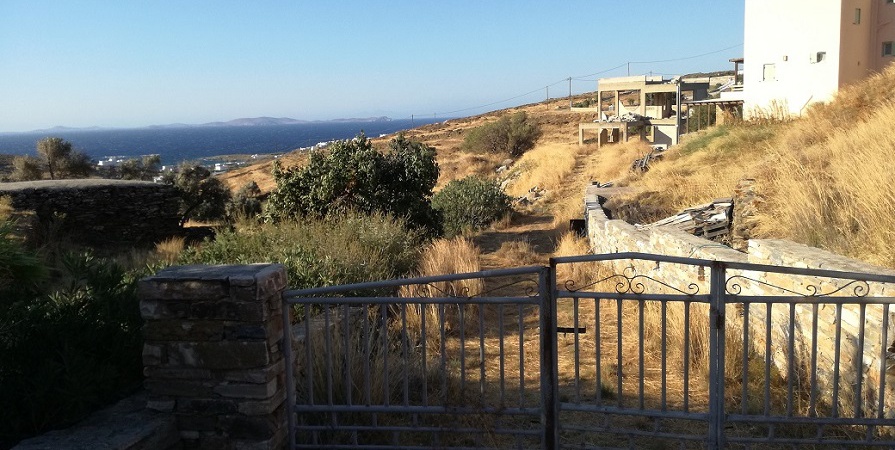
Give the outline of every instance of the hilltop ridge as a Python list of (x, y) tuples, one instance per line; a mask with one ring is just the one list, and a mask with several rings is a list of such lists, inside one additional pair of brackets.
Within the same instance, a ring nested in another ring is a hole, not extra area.
[[(895, 134), (890, 132), (895, 113), (895, 64), (861, 83), (842, 89), (832, 103), (812, 105), (802, 117), (763, 116), (760, 120), (715, 127), (686, 135), (645, 173), (630, 172), (631, 163), (650, 151), (645, 142), (635, 142), (605, 146), (598, 152), (595, 144), (577, 146), (577, 124), (595, 120), (596, 114), (569, 111), (569, 99), (555, 99), (432, 124), (405, 131), (406, 136), (435, 147), (441, 172), (436, 190), (450, 181), (474, 174), (502, 179), (507, 192), (516, 197), (538, 197), (538, 201), (519, 208), (523, 217), (534, 218), (555, 234), (567, 229), (568, 219), (580, 217), (585, 187), (593, 181), (615, 180), (616, 185), (632, 187), (631, 192), (613, 199), (607, 206), (629, 222), (648, 223), (692, 206), (731, 196), (741, 180), (750, 180), (762, 205), (754, 216), (754, 238), (783, 238), (887, 267), (895, 267), (895, 192), (892, 188), (891, 155), (895, 147)], [(543, 133), (536, 146), (499, 175), (496, 169), (505, 165), (507, 156), (464, 152), (461, 145), (467, 132), (502, 115), (522, 111), (541, 126)], [(265, 192), (274, 188), (270, 162), (237, 170), (222, 177), (233, 190), (253, 179)], [(305, 154), (293, 152), (280, 159), (284, 165), (304, 164)], [(373, 140), (380, 148), (392, 135)], [(591, 96), (592, 92), (573, 97), (572, 102)], [(509, 228), (506, 233), (532, 231)]]

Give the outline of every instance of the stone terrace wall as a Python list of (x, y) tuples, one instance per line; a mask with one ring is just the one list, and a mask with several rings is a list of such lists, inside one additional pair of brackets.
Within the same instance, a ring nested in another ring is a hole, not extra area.
[(174, 187), (149, 182), (116, 180), (86, 179), (82, 180), (49, 180), (28, 182), (0, 183), (0, 196), (11, 196), (14, 209), (34, 211), (38, 220), (37, 226), (43, 229), (58, 227), (61, 232), (74, 241), (93, 245), (116, 244), (129, 244), (148, 245), (179, 233), (178, 201)]
[[(747, 252), (740, 252), (714, 242), (674, 229), (656, 229), (642, 231), (623, 221), (608, 219), (600, 206), (597, 195), (591, 189), (585, 200), (588, 238), (593, 252), (599, 254), (625, 252), (637, 252), (704, 259), (895, 276), (895, 272), (822, 250), (783, 240), (748, 240)], [(869, 305), (864, 312), (863, 346), (859, 343), (861, 308), (855, 304), (842, 307), (841, 320), (837, 320), (835, 306), (827, 304), (819, 307), (817, 343), (817, 386), (822, 392), (821, 399), (829, 399), (833, 388), (836, 323), (841, 323), (839, 375), (840, 400), (849, 399), (848, 403), (838, 405), (842, 414), (853, 414), (855, 407), (851, 393), (861, 376), (864, 415), (876, 415), (880, 366), (887, 364), (883, 356), (895, 338), (895, 305)], [(759, 282), (739, 281), (743, 295), (794, 295), (760, 283), (766, 283), (800, 293), (810, 293), (810, 286), (820, 287), (822, 292), (829, 292), (839, 287), (825, 279), (766, 272), (739, 273), (728, 270), (728, 277), (738, 275), (747, 276)], [(672, 264), (636, 261), (629, 267), (639, 274), (644, 274), (675, 286), (685, 286), (696, 282), (701, 292), (708, 292), (707, 274), (695, 267)], [(789, 339), (790, 309), (787, 305), (776, 305), (771, 308), (771, 360), (785, 375)], [(810, 353), (812, 346), (813, 306), (805, 304), (796, 306), (794, 311), (795, 359), (803, 367), (810, 367)], [(764, 357), (767, 330), (764, 325), (768, 309), (764, 304), (755, 304), (748, 309), (751, 343), (755, 352)], [(872, 283), (868, 297), (895, 297), (895, 284)], [(728, 332), (742, 332), (742, 320), (730, 320), (740, 316), (741, 305), (732, 305), (728, 307)], [(886, 396), (886, 417), (895, 417), (895, 383), (890, 378)], [(855, 284), (844, 289), (836, 295), (853, 295)], [(889, 316), (888, 329), (882, 328), (885, 313)]]

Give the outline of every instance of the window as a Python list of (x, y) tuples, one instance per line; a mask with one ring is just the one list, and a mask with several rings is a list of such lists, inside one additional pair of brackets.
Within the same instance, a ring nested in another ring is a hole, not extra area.
[(815, 52), (817, 53), (812, 53), (810, 56), (810, 60), (811, 64), (818, 63), (824, 60), (826, 55), (826, 52)]
[(763, 64), (763, 76), (762, 81), (771, 81), (776, 80), (776, 69), (775, 64)]
[(893, 52), (893, 41), (882, 42), (882, 56), (891, 56), (895, 55), (895, 52)]
[(856, 24), (860, 24), (861, 22), (861, 10), (860, 8), (856, 8), (854, 12), (854, 19), (853, 23)]

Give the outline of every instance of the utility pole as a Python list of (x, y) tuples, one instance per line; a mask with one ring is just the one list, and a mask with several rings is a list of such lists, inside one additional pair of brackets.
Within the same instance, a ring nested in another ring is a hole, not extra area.
[(415, 127), (414, 126), (414, 116), (412, 113), (411, 118), (411, 128)]
[(569, 101), (570, 111), (572, 107), (572, 86), (571, 81), (572, 83), (572, 78), (570, 77), (568, 78), (569, 86)]
[(627, 75), (630, 76), (630, 62), (627, 62)]
[(545, 86), (546, 92), (546, 101), (548, 101), (548, 103), (550, 98), (549, 95), (549, 86), (547, 86), (546, 88)]

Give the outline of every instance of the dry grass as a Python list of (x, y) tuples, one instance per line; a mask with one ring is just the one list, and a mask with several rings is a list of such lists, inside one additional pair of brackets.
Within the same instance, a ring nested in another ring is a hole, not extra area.
[(579, 146), (573, 144), (555, 143), (539, 144), (533, 149), (525, 153), (516, 163), (514, 168), (520, 172), (518, 176), (507, 188), (507, 193), (512, 196), (523, 196), (528, 193), (531, 188), (536, 187), (550, 191), (554, 191), (562, 187), (567, 178), (575, 169), (581, 150)]
[(440, 174), (435, 189), (436, 191), (442, 188), (451, 181), (462, 179), (471, 175), (478, 175), (486, 178), (493, 177), (495, 170), (507, 156), (498, 154), (477, 154), (459, 151), (453, 152), (448, 152), (439, 150), (438, 159)]
[(174, 236), (156, 244), (155, 249), (155, 256), (162, 261), (170, 265), (175, 263), (185, 247), (185, 241), (184, 237)]
[(525, 240), (510, 240), (502, 243), (499, 249), (495, 252), (508, 261), (512, 261), (513, 265), (524, 266), (544, 263), (543, 258), (532, 246), (531, 243)]
[(766, 203), (759, 220), (759, 231), (762, 236), (786, 238), (888, 267), (895, 267), (895, 198), (895, 192), (892, 188), (891, 155), (895, 145), (895, 137), (891, 130), (895, 117), (895, 103), (889, 103), (876, 109), (871, 116), (845, 130), (830, 129), (823, 135), (812, 137), (813, 142), (794, 137), (802, 132), (802, 126), (794, 128), (772, 152), (777, 163), (769, 168), (762, 178), (762, 190)]
[(12, 201), (10, 197), (6, 196), (0, 196), (0, 221), (5, 221), (10, 219), (15, 211), (12, 205)]
[[(568, 286), (585, 286), (607, 275), (605, 268), (598, 263), (577, 263), (575, 264), (562, 264), (557, 267), (556, 279), (559, 284), (571, 283)], [(560, 237), (554, 255), (558, 257), (583, 255), (592, 253), (587, 239), (579, 236), (572, 232), (567, 232)]]
[(686, 136), (681, 145), (669, 149), (661, 161), (652, 164), (650, 170), (643, 174), (631, 174), (624, 180), (624, 184), (637, 187), (638, 192), (624, 197), (615, 198), (610, 205), (625, 219), (633, 223), (648, 223), (676, 213), (681, 210), (696, 205), (709, 202), (717, 198), (730, 197), (738, 181), (744, 178), (753, 177), (767, 164), (769, 146), (781, 124), (765, 125), (743, 123), (735, 125), (718, 127)]
[[(418, 268), (420, 276), (467, 273), (479, 271), (479, 250), (473, 242), (461, 236), (450, 239), (440, 239), (433, 242), (424, 252)], [(467, 317), (475, 317), (478, 309), (473, 305), (462, 306), (458, 303), (450, 305), (426, 304), (409, 304), (405, 311), (399, 312), (407, 323), (401, 324), (416, 340), (423, 341), (422, 331), (424, 327), (429, 330), (438, 330), (442, 325), (448, 333), (459, 327), (461, 311)], [(412, 285), (401, 287), (400, 296), (405, 298), (418, 297), (472, 297), (484, 291), (484, 282), (480, 277), (453, 281), (434, 282), (423, 285)], [(430, 334), (425, 340), (431, 351), (437, 351), (442, 344), (441, 339)]]

